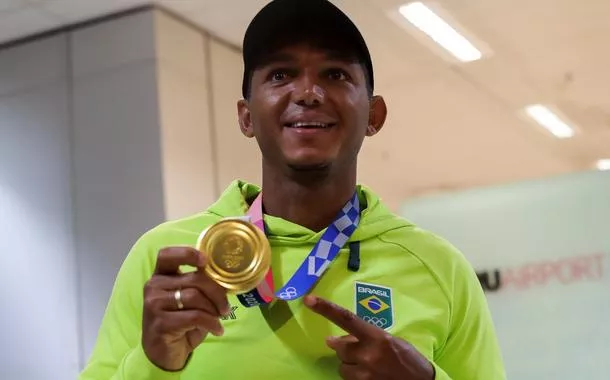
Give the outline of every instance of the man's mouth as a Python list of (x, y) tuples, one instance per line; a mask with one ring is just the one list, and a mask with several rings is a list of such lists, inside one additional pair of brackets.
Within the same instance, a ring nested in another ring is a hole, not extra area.
[(325, 129), (330, 128), (336, 124), (332, 123), (327, 123), (312, 121), (299, 121), (301, 122), (287, 123), (283, 125), (288, 128), (311, 129)]

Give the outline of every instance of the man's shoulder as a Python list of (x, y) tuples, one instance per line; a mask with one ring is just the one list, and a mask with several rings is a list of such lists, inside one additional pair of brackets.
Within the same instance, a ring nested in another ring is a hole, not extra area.
[(387, 243), (393, 244), (412, 254), (429, 258), (441, 257), (443, 259), (462, 259), (463, 255), (458, 249), (447, 240), (441, 236), (429, 230), (425, 229), (405, 220), (403, 224), (399, 225), (395, 228), (387, 230), (379, 235), (379, 239)]
[(405, 254), (412, 255), (425, 266), (434, 275), (442, 282), (449, 281), (456, 276), (471, 276), (474, 271), (472, 267), (462, 252), (455, 246), (445, 238), (433, 232), (420, 227), (412, 223), (405, 223), (405, 225), (388, 231), (379, 235), (379, 239), (385, 243), (394, 245), (397, 249), (401, 249)]

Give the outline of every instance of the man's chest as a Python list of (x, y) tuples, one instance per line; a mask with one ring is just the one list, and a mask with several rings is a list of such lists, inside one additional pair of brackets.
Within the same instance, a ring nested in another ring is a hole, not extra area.
[[(303, 379), (334, 376), (338, 363), (334, 353), (325, 343), (326, 337), (346, 335), (340, 328), (306, 308), (300, 299), (288, 302), (280, 301), (261, 307), (244, 307), (235, 296), (230, 296), (232, 312), (221, 321), (226, 331), (223, 337), (209, 337), (196, 351), (189, 371), (216, 376), (220, 371), (231, 378), (238, 378), (242, 376), (275, 378), (275, 376), (288, 376)], [(347, 254), (341, 254), (312, 289), (310, 293), (335, 303), (351, 311), (359, 317), (391, 334), (407, 340), (426, 356), (432, 358), (435, 349), (444, 339), (448, 313), (446, 300), (427, 270), (415, 261), (411, 263), (405, 255), (394, 257), (390, 254), (383, 258), (376, 258), (362, 250), (361, 268), (357, 271), (347, 270)], [(280, 288), (299, 264), (297, 256), (292, 261), (288, 260), (274, 266), (275, 288)], [(387, 260), (384, 265), (380, 264), (381, 259)]]

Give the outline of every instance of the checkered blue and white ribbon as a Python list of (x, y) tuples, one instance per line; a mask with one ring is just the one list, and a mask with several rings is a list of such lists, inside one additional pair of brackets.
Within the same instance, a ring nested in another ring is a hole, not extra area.
[[(247, 307), (256, 306), (270, 302), (275, 297), (286, 301), (296, 299), (305, 295), (328, 268), (339, 252), (345, 245), (358, 226), (360, 219), (360, 206), (357, 192), (353, 196), (338, 213), (335, 219), (328, 227), (305, 260), (286, 284), (274, 294), (269, 294), (274, 289), (271, 269), (267, 275), (264, 282), (255, 289), (245, 294), (237, 295), (240, 302)], [(251, 221), (264, 231), (261, 193), (253, 203), (248, 212)]]

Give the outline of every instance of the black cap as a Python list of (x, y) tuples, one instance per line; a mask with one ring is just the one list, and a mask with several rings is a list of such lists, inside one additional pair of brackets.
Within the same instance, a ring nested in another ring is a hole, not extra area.
[(243, 42), (243, 51), (244, 73), (242, 87), (242, 93), (244, 98), (248, 97), (251, 76), (252, 72), (262, 63), (266, 55), (293, 43), (304, 42), (311, 42), (322, 48), (332, 50), (336, 53), (347, 54), (361, 63), (366, 71), (369, 89), (372, 91), (374, 87), (373, 70), (370, 54), (363, 36), (348, 16), (328, 0), (273, 0), (260, 10), (251, 22), (246, 31)]

